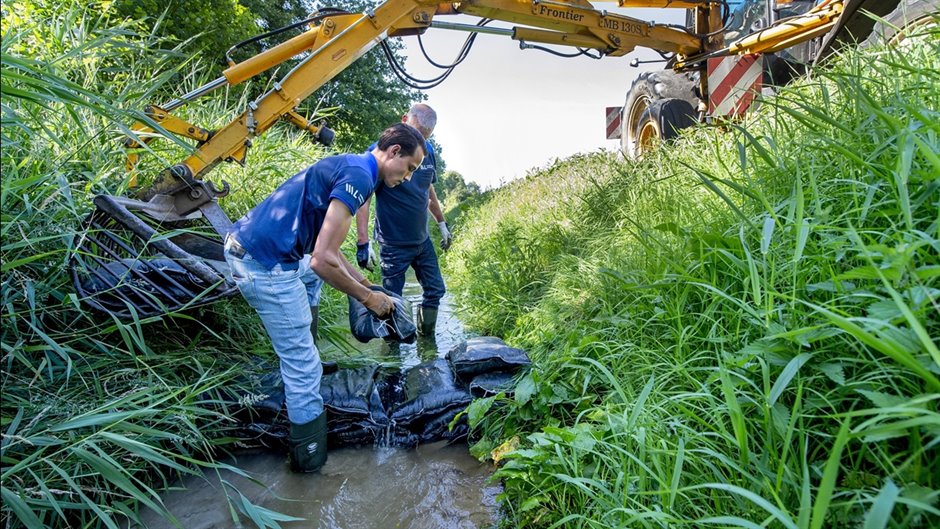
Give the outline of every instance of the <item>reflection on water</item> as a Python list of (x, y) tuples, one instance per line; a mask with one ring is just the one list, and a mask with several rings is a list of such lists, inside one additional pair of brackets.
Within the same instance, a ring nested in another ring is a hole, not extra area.
[[(211, 474), (208, 480), (191, 478), (163, 497), (164, 504), (186, 529), (232, 528), (239, 527), (232, 519), (226, 493), (238, 502), (238, 494), (231, 489), (223, 490), (220, 478), (234, 485), (254, 505), (306, 520), (280, 523), (285, 528), (350, 529), (489, 529), (498, 522), (496, 497), (500, 486), (488, 482), (493, 468), (471, 457), (465, 444), (447, 445), (443, 442), (418, 446), (414, 449), (371, 447), (330, 450), (327, 465), (316, 474), (294, 474), (288, 470), (285, 453), (241, 454), (232, 464), (248, 473), (264, 487), (232, 472)], [(406, 369), (446, 353), (465, 338), (462, 325), (454, 315), (449, 296), (445, 296), (439, 310), (436, 337), (419, 338), (415, 344), (389, 345), (378, 339), (366, 344), (353, 342), (363, 356), (401, 364)], [(411, 302), (415, 315), (421, 300), (421, 289), (411, 275), (403, 294)], [(151, 529), (175, 527), (148, 510), (140, 513), (145, 526)], [(240, 515), (245, 528), (254, 526), (244, 515)], [(330, 345), (324, 343), (324, 358), (330, 358)]]
[[(242, 477), (224, 471), (220, 477), (236, 486), (253, 504), (306, 520), (281, 524), (286, 528), (347, 529), (475, 529), (495, 527), (499, 486), (487, 483), (491, 471), (488, 465), (478, 462), (468, 454), (466, 446), (435, 443), (408, 450), (389, 448), (340, 449), (330, 452), (328, 462), (318, 474), (296, 474), (289, 472), (283, 454), (241, 456), (233, 463), (267, 486), (261, 487)], [(194, 480), (186, 484), (187, 490), (172, 491), (164, 496), (164, 503), (184, 527), (190, 529), (235, 528), (218, 477), (213, 476), (208, 481)], [(149, 512), (140, 514), (150, 529), (169, 529), (173, 525)], [(241, 516), (249, 528), (252, 524)], [(230, 495), (239, 496), (229, 489)]]
[[(463, 326), (454, 313), (449, 293), (441, 301), (435, 335), (434, 337), (418, 337), (414, 344), (389, 344), (381, 340), (373, 340), (365, 344), (355, 341), (348, 332), (348, 323), (344, 320), (337, 323), (346, 327), (349, 343), (360, 354), (371, 358), (399, 362), (404, 370), (425, 361), (433, 359), (438, 356), (443, 357), (454, 347), (466, 338)], [(403, 289), (403, 297), (410, 302), (412, 309), (412, 319), (417, 325), (417, 311), (422, 299), (422, 289), (414, 278), (413, 271), (409, 270), (408, 280)], [(318, 342), (323, 358), (342, 358), (344, 353), (336, 354), (337, 348), (324, 340)]]

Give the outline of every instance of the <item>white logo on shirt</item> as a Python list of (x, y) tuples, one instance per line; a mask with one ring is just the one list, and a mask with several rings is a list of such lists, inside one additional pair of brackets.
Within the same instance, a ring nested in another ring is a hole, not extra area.
[(354, 197), (360, 205), (364, 202), (364, 199), (360, 193), (355, 187), (348, 183), (345, 183), (345, 191)]

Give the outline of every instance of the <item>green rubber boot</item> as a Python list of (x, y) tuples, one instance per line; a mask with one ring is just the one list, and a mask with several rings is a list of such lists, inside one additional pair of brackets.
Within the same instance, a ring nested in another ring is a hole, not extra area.
[(311, 312), (312, 320), (310, 325), (310, 329), (312, 337), (316, 344), (318, 329), (318, 320), (319, 306), (313, 306), (310, 308)]
[(435, 332), (436, 324), (438, 313), (438, 308), (427, 308), (419, 305), (418, 314), (418, 333), (422, 336), (434, 336)]
[(323, 466), (327, 459), (327, 428), (326, 413), (325, 411), (316, 418), (304, 424), (291, 423), (289, 438), (289, 458), (291, 470), (295, 472), (315, 472)]

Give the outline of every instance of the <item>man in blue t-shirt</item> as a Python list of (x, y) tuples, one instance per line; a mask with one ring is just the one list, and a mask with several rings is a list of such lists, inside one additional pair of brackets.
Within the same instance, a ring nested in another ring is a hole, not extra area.
[[(380, 184), (375, 191), (376, 205), (374, 236), (380, 246), (381, 271), (384, 288), (401, 295), (405, 281), (405, 275), (409, 267), (414, 268), (417, 279), (423, 290), (423, 300), (418, 309), (418, 332), (426, 336), (433, 336), (440, 302), (445, 292), (445, 286), (434, 247), (428, 232), (428, 213), (429, 209), (438, 224), (442, 238), (441, 247), (444, 251), (450, 246), (452, 238), (432, 184), (436, 182), (436, 157), (430, 142), (425, 141), (425, 159), (410, 181), (395, 187)], [(369, 199), (357, 214), (357, 261), (361, 267), (370, 269), (376, 259), (368, 238)], [(436, 126), (436, 112), (427, 104), (416, 104), (402, 117), (402, 122), (416, 128), (427, 141)]]
[(357, 299), (376, 315), (383, 316), (393, 310), (392, 300), (386, 294), (370, 289), (371, 283), (340, 253), (340, 246), (349, 230), (353, 216), (379, 185), (392, 188), (408, 181), (423, 160), (425, 140), (417, 130), (404, 124), (397, 124), (384, 131), (372, 151), (361, 155), (347, 154), (324, 158), (287, 180), (269, 196), (234, 224), (225, 241), (225, 256), (236, 284), (247, 301), (259, 314), (279, 359), (290, 426), (289, 455), (292, 471), (314, 472), (325, 463), (327, 426), (320, 389), (322, 366), (311, 332), (311, 291), (314, 287), (319, 297), (320, 278), (335, 288)]

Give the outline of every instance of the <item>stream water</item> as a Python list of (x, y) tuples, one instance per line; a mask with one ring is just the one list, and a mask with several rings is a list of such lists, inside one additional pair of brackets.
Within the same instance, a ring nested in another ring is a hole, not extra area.
[[(240, 494), (221, 482), (230, 483), (253, 504), (305, 520), (280, 523), (285, 528), (350, 529), (490, 529), (498, 523), (496, 496), (501, 488), (488, 480), (493, 468), (471, 457), (465, 444), (434, 443), (421, 445), (414, 449), (387, 447), (344, 448), (330, 451), (327, 464), (316, 474), (294, 474), (288, 470), (285, 454), (265, 452), (241, 454), (230, 463), (250, 474), (260, 485), (232, 472), (207, 473), (208, 479), (188, 478), (161, 497), (165, 505), (185, 529), (223, 529), (240, 527), (232, 518), (226, 494), (238, 503)], [(462, 325), (454, 314), (448, 295), (441, 304), (435, 339), (419, 338), (415, 344), (389, 345), (380, 340), (356, 345), (362, 354), (383, 359), (398, 358), (404, 370), (444, 354), (466, 337)], [(168, 529), (175, 526), (146, 509), (139, 514), (147, 529)], [(416, 309), (421, 299), (420, 287), (411, 275), (403, 293)], [(254, 526), (249, 519), (239, 513), (244, 527)], [(330, 357), (327, 344), (323, 356)]]

